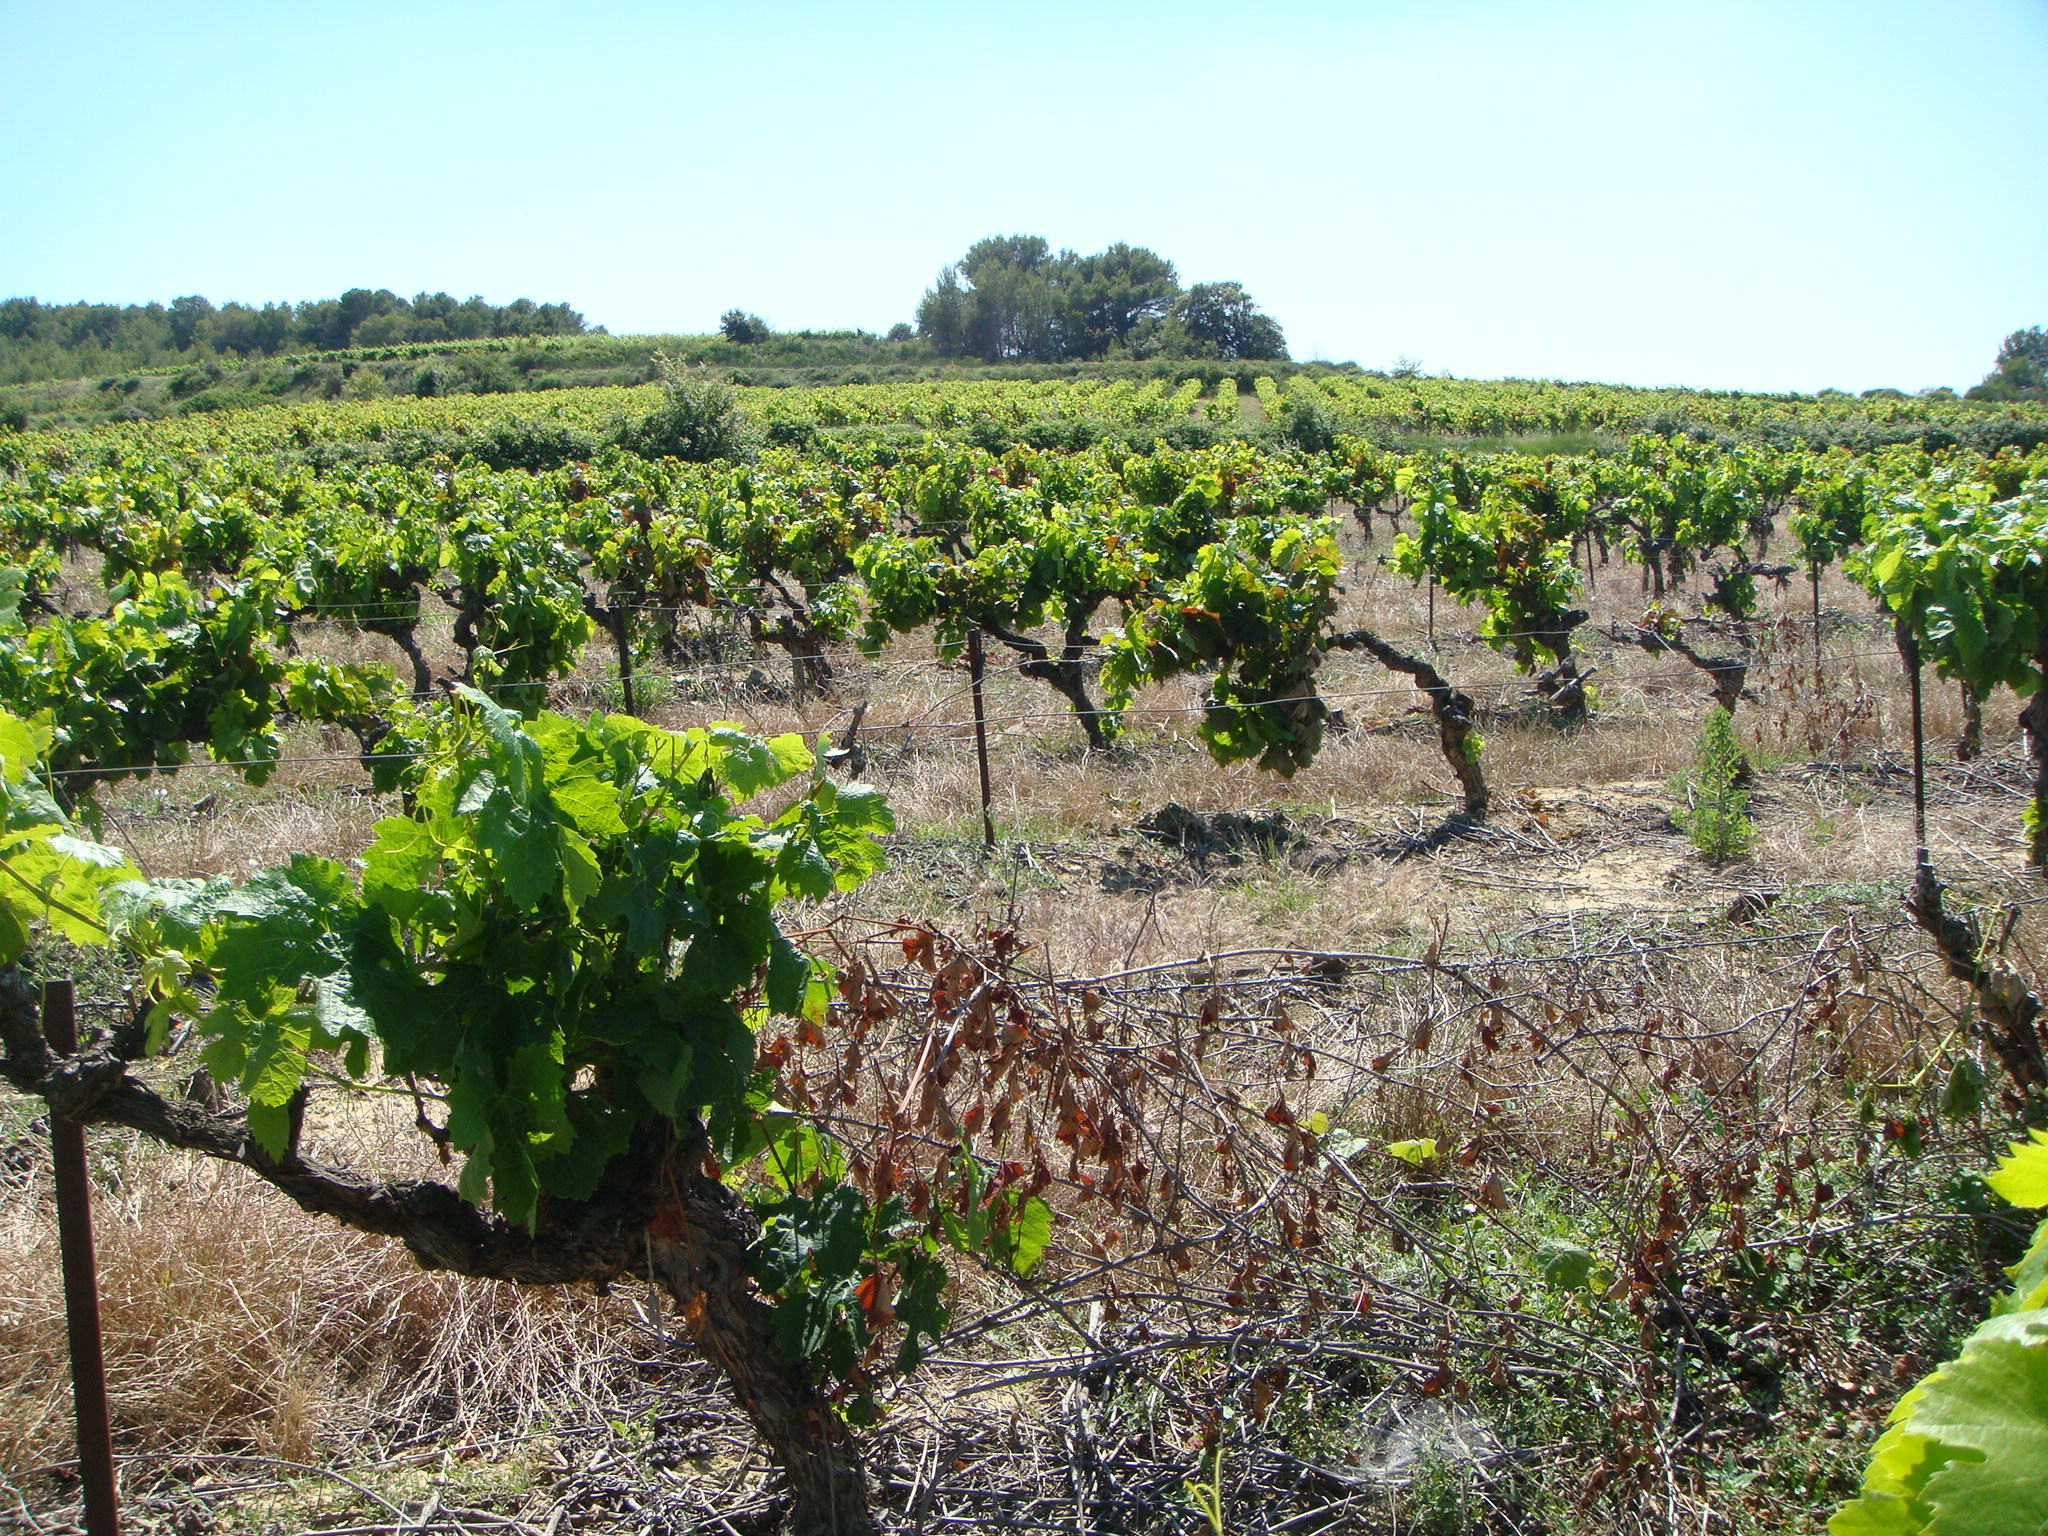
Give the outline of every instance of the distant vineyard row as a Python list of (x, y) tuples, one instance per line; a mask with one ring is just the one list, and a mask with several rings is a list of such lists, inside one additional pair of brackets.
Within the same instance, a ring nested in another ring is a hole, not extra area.
[[(1897, 396), (1775, 395), (1527, 381), (1469, 381), (1309, 367), (1276, 378), (1256, 367), (1180, 364), (1152, 377), (933, 380), (794, 389), (747, 387), (742, 400), (773, 442), (800, 443), (816, 432), (850, 429), (979, 430), (987, 447), (1007, 437), (1068, 448), (1118, 428), (1202, 436), (1255, 430), (1326, 448), (1337, 434), (1485, 440), (1685, 432), (1793, 446), (1867, 449), (1904, 442), (1995, 450), (2048, 442), (2048, 405)], [(413, 360), (384, 365), (340, 355), (304, 365), (338, 399), (248, 411), (203, 411), (171, 421), (115, 423), (96, 429), (73, 450), (90, 454), (136, 448), (206, 451), (276, 447), (337, 452), (470, 451), (501, 465), (535, 468), (587, 456), (651, 401), (646, 388), (628, 387), (371, 398), (386, 393), (383, 369), (406, 369), (406, 387), (468, 389), (459, 373), (422, 384)], [(0, 439), (0, 461), (31, 459), (54, 450), (34, 432)], [(250, 404), (232, 389), (218, 399), (200, 378), (192, 404)]]
[[(280, 712), (347, 722), (388, 755), (405, 739), (408, 709), (437, 683), (418, 642), (428, 603), (451, 614), (462, 681), (533, 709), (603, 633), (632, 710), (634, 670), (654, 653), (675, 654), (685, 613), (723, 611), (788, 653), (799, 692), (830, 688), (832, 645), (931, 632), (948, 652), (979, 632), (1067, 702), (1094, 747), (1112, 747), (1137, 690), (1188, 673), (1209, 678), (1200, 733), (1215, 756), (1292, 773), (1314, 758), (1330, 717), (1316, 678), (1331, 651), (1364, 651), (1423, 690), (1471, 815), (1489, 803), (1470, 699), (1431, 663), (1369, 627), (1339, 628), (1337, 512), (1396, 529), (1393, 568), (1487, 611), (1481, 636), (1511, 657), (1567, 723), (1594, 707), (1573, 634), (1587, 616), (1575, 602), (1596, 550), (1639, 563), (1651, 599), (1634, 631), (1638, 644), (1698, 666), (1727, 710), (1741, 701), (1758, 626), (1758, 577), (1819, 574), (1916, 508), (1935, 531), (1972, 519), (2032, 536), (2048, 451), (1892, 448), (1859, 457), (1637, 433), (1609, 452), (1568, 455), (1390, 450), (1343, 433), (1322, 450), (1233, 438), (1200, 448), (1109, 440), (1079, 451), (975, 445), (972, 422), (1074, 405), (1140, 418), (1237, 409), (1230, 390), (1205, 404), (1193, 382), (1178, 387), (827, 391), (799, 403), (830, 420), (848, 403), (931, 415), (943, 430), (906, 442), (835, 440), (700, 465), (607, 449), (590, 460), (536, 473), (440, 459), (416, 465), (294, 455), (324, 433), (397, 431), (421, 406), (257, 415), (158, 431), (42, 436), (0, 491), (0, 555), (12, 593), (0, 647), (0, 682), (17, 705), (58, 714), (57, 771), (93, 781), (176, 761), (194, 743), (257, 771), (276, 754)], [(406, 690), (384, 668), (342, 668), (297, 654), (292, 629), (320, 621), (387, 635), (411, 662)], [(2022, 602), (2011, 626), (1982, 642), (2015, 658), (2003, 675), (1961, 657), (1945, 669), (1971, 683), (2031, 691), (2038, 643)], [(63, 555), (90, 550), (113, 605), (103, 614), (66, 612), (55, 595)], [(1257, 380), (1269, 416), (1298, 418), (1342, 396), (1299, 377), (1285, 389)], [(1770, 565), (1771, 540), (1786, 525), (1798, 544), (1793, 564)], [(1697, 613), (1678, 602), (1680, 583), (1702, 571)], [(1956, 630), (1953, 597), (1939, 605), (1940, 625)]]

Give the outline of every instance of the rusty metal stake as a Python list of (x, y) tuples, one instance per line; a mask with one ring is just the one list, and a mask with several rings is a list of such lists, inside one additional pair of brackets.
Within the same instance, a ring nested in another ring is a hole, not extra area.
[(992, 852), (997, 847), (991, 809), (992, 794), (988, 759), (983, 684), (985, 666), (981, 631), (977, 627), (968, 631), (967, 641), (977, 761), (979, 770), (980, 798), (985, 847)]
[[(87, 1536), (118, 1536), (118, 1505), (99, 1313), (84, 1126), (52, 1113), (50, 1120), (62, 1274), (73, 1381), (76, 1424)], [(42, 1004), (44, 1030), (52, 1048), (62, 1056), (74, 1056), (78, 1048), (72, 980), (44, 982)]]

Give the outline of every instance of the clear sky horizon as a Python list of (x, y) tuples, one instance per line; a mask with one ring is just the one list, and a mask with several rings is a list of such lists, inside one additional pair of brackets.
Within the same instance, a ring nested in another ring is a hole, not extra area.
[(1446, 0), (1271, 5), (1042, 3), (1029, 9), (924, 4), (460, 3), (0, 3), (0, 129), (12, 147), (0, 175), (0, 293), (53, 301), (309, 300), (358, 286), (568, 302), (613, 332), (704, 331), (738, 305), (785, 329), (886, 326), (909, 317), (938, 270), (984, 234), (1028, 232), (1085, 252), (1123, 239), (1168, 256), (1186, 282), (1235, 278), (1285, 327), (1293, 355), (1383, 366), (1407, 356), (1431, 372), (1761, 389), (1970, 386), (2010, 330), (2048, 323), (2048, 0), (1797, 0), (1793, 3)]

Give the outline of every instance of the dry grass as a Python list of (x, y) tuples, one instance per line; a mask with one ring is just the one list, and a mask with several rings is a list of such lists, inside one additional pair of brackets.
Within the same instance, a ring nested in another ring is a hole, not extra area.
[[(1800, 892), (1760, 923), (1724, 918), (1725, 887), (1696, 882), (1662, 912), (1494, 912), (1444, 941), (1449, 969), (1411, 960), (1362, 963), (1336, 981), (1244, 957), (1096, 984), (1093, 1014), (1075, 982), (1021, 982), (1058, 1050), (1040, 1059), (1162, 1179), (1111, 1195), (1112, 1155), (1039, 1122), (1063, 1221), (1018, 1316), (906, 1387), (916, 1408), (886, 1442), (977, 1439), (981, 1456), (938, 1472), (937, 1507), (1030, 1529), (1069, 1529), (1082, 1505), (1141, 1511), (1173, 1498), (1206, 1412), (1231, 1402), (1232, 1530), (1408, 1528), (1430, 1505), (1406, 1487), (1360, 1478), (1303, 1486), (1300, 1459), (1355, 1467), (1387, 1425), (1426, 1417), (1443, 1383), (1508, 1454), (1504, 1465), (1456, 1473), (1496, 1530), (1814, 1530), (1850, 1486), (1900, 1379), (1945, 1353), (1998, 1274), (2013, 1233), (1955, 1225), (1955, 1180), (1987, 1164), (2003, 1129), (1998, 1115), (1937, 1115), (1933, 1104), (1963, 1044), (1967, 1007), (1896, 913)], [(874, 1111), (920, 1046), (931, 980), (881, 938), (868, 951), (870, 983), (890, 986), (904, 1019), (853, 1069), (830, 1042), (806, 1062), (814, 1083), (858, 1078), (839, 1131), (856, 1148), (885, 1131)], [(1577, 1301), (1542, 1284), (1534, 1255), (1553, 1238), (1581, 1245), (1629, 1284)], [(968, 1054), (927, 1136), (937, 1154), (971, 1108), (1017, 1092), (1016, 1079)], [(1362, 1141), (1343, 1166), (1294, 1157), (1269, 1105), (1319, 1112)], [(1275, 876), (1212, 896), (1184, 933), (1233, 919), (1277, 882)], [(2016, 909), (2011, 951), (2038, 974), (2048, 923), (2040, 902)], [(1441, 1155), (1413, 1171), (1381, 1150), (1414, 1137), (1435, 1140)], [(1026, 1157), (1033, 1137), (1023, 1109), (986, 1155)], [(1006, 1436), (975, 1426), (981, 1393), (1013, 1404)], [(1903, 1154), (1884, 1122), (1917, 1125), (1926, 1148)], [(1643, 1433), (1605, 1415), (1641, 1394)], [(1297, 1242), (1295, 1223), (1320, 1208), (1321, 1237)], [(1661, 1259), (1652, 1236), (1666, 1219), (1681, 1240)], [(1285, 1394), (1261, 1397), (1266, 1372), (1284, 1373)], [(1926, 1308), (1936, 1288), (1958, 1305)]]
[[(95, 1217), (105, 1349), (118, 1450), (190, 1455), (232, 1450), (295, 1461), (358, 1457), (410, 1435), (431, 1434), (452, 1445), (485, 1429), (515, 1432), (551, 1409), (585, 1412), (604, 1399), (631, 1326), (622, 1304), (564, 1290), (533, 1290), (421, 1271), (401, 1247), (311, 1217), (240, 1171), (131, 1144), (129, 1137), (97, 1136), (93, 1154), (100, 1184)], [(0, 1476), (19, 1484), (72, 1455), (67, 1357), (50, 1188), (45, 1165), (0, 1197)]]

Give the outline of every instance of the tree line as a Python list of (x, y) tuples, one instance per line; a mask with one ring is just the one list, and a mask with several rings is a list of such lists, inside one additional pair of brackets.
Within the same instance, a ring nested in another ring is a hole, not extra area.
[[(915, 323), (898, 323), (885, 337), (861, 338), (892, 351), (944, 360), (1025, 363), (1152, 359), (1288, 360), (1283, 328), (1234, 280), (1183, 285), (1173, 263), (1150, 249), (1120, 242), (1092, 255), (1056, 250), (1040, 235), (1010, 235), (983, 239), (943, 270), (917, 306)], [(281, 354), (506, 338), (603, 334), (567, 303), (460, 301), (444, 291), (405, 298), (389, 289), (353, 288), (334, 299), (253, 304), (184, 295), (166, 304), (48, 304), (30, 295), (0, 300), (0, 384), (276, 357)], [(752, 352), (781, 339), (760, 316), (732, 308), (719, 319), (719, 336)]]
[(167, 366), (222, 356), (269, 357), (286, 351), (325, 350), (509, 337), (584, 334), (585, 317), (566, 303), (537, 304), (525, 297), (497, 306), (477, 296), (459, 301), (446, 292), (421, 293), (408, 300), (389, 290), (354, 288), (333, 299), (251, 305), (232, 301), (218, 306), (201, 295), (180, 296), (167, 305), (46, 304), (31, 296), (0, 300), (0, 383)]

